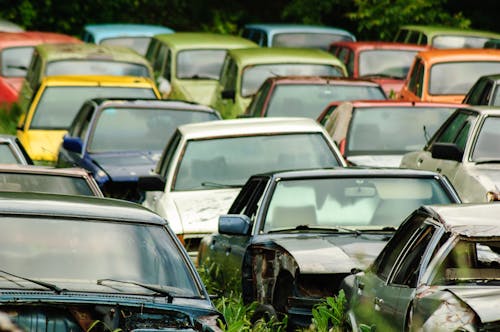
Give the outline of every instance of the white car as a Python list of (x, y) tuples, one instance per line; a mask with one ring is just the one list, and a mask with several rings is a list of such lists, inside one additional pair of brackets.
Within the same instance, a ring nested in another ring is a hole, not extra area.
[(474, 107), (465, 107), (456, 110), (438, 130), (422, 150), (408, 153), (402, 158), (401, 167), (436, 171), (446, 176), (454, 186), (464, 203), (471, 202), (483, 202), (500, 200), (500, 108)]
[(242, 186), (251, 175), (275, 170), (321, 168), (328, 168), (336, 166), (347, 166), (337, 148), (324, 129), (312, 119), (300, 118), (260, 118), (252, 119), (224, 120), (179, 126), (163, 153), (153, 176), (139, 178), (139, 189), (147, 191), (143, 205), (168, 220), (171, 227), (185, 245), (192, 258), (196, 257), (201, 238), (217, 231), (219, 215), (227, 212)]

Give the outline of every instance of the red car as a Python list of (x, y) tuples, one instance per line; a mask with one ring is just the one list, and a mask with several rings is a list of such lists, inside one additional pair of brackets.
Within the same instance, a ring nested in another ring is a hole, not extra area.
[(427, 46), (390, 42), (364, 41), (362, 42), (335, 42), (330, 45), (329, 51), (340, 59), (346, 66), (349, 76), (356, 78), (363, 78), (370, 79), (378, 83), (382, 86), (389, 97), (395, 98), (396, 94), (400, 91), (415, 56), (418, 52), (431, 48)]
[(325, 106), (329, 104), (333, 101), (343, 101), (359, 99), (366, 99), (385, 100), (387, 98), (381, 86), (373, 81), (348, 78), (313, 76), (278, 76), (268, 78), (261, 86), (253, 98), (243, 117), (306, 117), (315, 119)]
[(9, 108), (12, 103), (16, 101), (30, 62), (34, 46), (43, 43), (81, 43), (82, 41), (76, 38), (64, 34), (48, 32), (28, 31), (23, 32), (0, 32), (0, 62), (1, 66), (0, 77), (0, 109), (4, 109)]

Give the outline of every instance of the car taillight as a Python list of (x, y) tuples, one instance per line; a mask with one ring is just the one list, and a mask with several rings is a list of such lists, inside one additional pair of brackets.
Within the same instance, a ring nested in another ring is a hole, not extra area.
[(499, 201), (500, 201), (500, 193), (498, 192), (489, 191), (488, 193), (487, 191), (486, 197), (488, 202)]

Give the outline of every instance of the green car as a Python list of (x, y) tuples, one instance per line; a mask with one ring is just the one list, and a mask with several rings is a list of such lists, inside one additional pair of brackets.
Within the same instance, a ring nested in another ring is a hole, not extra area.
[(487, 31), (438, 26), (412, 25), (404, 25), (399, 28), (394, 40), (396, 42), (409, 43), (423, 45), (428, 45), (435, 48), (483, 48), (488, 40), (500, 38), (500, 34)]
[(182, 100), (208, 105), (215, 90), (225, 56), (227, 51), (231, 49), (242, 48), (259, 47), (255, 43), (244, 38), (236, 36), (210, 33), (200, 33), (182, 32), (171, 34), (160, 34), (153, 37), (146, 53), (146, 58), (152, 65), (158, 86), (163, 98)]
[(344, 64), (331, 54), (318, 49), (294, 48), (256, 48), (252, 49), (242, 49), (228, 51), (221, 73), (221, 77), (215, 94), (210, 105), (219, 111), (224, 119), (234, 118), (244, 113), (254, 95), (265, 80), (273, 76), (323, 76), (346, 77), (347, 73)]

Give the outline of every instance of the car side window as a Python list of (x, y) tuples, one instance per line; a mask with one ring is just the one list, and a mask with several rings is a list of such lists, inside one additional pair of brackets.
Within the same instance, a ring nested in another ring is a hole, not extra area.
[(378, 275), (381, 279), (386, 280), (388, 279), (390, 272), (400, 254), (403, 250), (405, 246), (423, 223), (426, 217), (419, 215), (414, 215), (404, 222), (395, 234), (387, 244), (378, 256), (372, 266), (373, 272)]
[(254, 220), (259, 206), (262, 201), (262, 196), (264, 192), (268, 182), (268, 178), (252, 178), (247, 182), (238, 195), (233, 204), (229, 210), (229, 214), (243, 214), (249, 217), (253, 222)]
[(225, 91), (235, 91), (236, 89), (236, 85), (237, 67), (235, 62), (231, 59), (229, 59), (228, 62), (224, 77), (221, 81)]
[(422, 93), (423, 76), (424, 70), (424, 66), (421, 60), (417, 59), (410, 75), (409, 85), (408, 86), (409, 90), (415, 94), (417, 96), (421, 97)]
[(258, 91), (254, 97), (248, 109), (248, 115), (254, 117), (260, 117), (270, 88), (270, 84), (266, 82), (263, 85)]
[(440, 133), (435, 141), (442, 143), (450, 143), (454, 142), (460, 131), (464, 125), (468, 118), (469, 114), (464, 112), (457, 112), (453, 117), (447, 124), (446, 126)]
[(482, 89), (482, 92), (479, 97), (479, 99), (476, 104), (479, 105), (489, 105), (490, 103), (490, 99), (493, 88), (493, 82), (488, 82), (488, 80)]
[(167, 173), (174, 158), (175, 153), (181, 140), (181, 136), (180, 132), (176, 130), (176, 131), (167, 145), (164, 151), (160, 160), (157, 165), (156, 173), (158, 173), (163, 179), (167, 179), (166, 178)]
[(172, 58), (172, 53), (170, 49), (167, 50), (167, 51), (165, 64), (163, 72), (163, 77), (170, 82), (171, 80)]
[(157, 51), (154, 61), (153, 65), (153, 69), (155, 77), (157, 78), (161, 76), (163, 72), (163, 67), (165, 62), (165, 58), (167, 54), (167, 49), (165, 45), (160, 45), (160, 46)]
[(395, 42), (398, 42), (405, 43), (407, 38), (408, 32), (408, 30), (406, 29), (400, 29), (397, 34), (395, 38)]
[(29, 67), (28, 74), (28, 75), (26, 79), (28, 82), (31, 88), (34, 90), (38, 83), (40, 76), (41, 69), (42, 63), (41, 59), (38, 53), (34, 53), (32, 57), (32, 62)]
[(397, 265), (393, 273), (391, 283), (395, 284), (408, 286), (412, 288), (416, 287), (418, 279), (419, 269), (421, 269), (425, 253), (428, 246), (431, 242), (431, 240), (437, 229), (434, 225), (423, 223), (413, 238), (411, 244), (407, 248)]
[(496, 85), (496, 86), (492, 95), (491, 99), (493, 99), (492, 103), (491, 101), (491, 106), (500, 106), (500, 85)]
[(154, 38), (152, 38), (150, 42), (146, 51), (145, 57), (150, 63), (152, 65), (154, 60), (154, 56), (156, 55), (157, 48), (159, 44), (158, 40), (157, 40)]
[(419, 44), (420, 33), (415, 31), (410, 31), (409, 33), (409, 37), (407, 42), (410, 43), (415, 44)]

